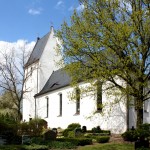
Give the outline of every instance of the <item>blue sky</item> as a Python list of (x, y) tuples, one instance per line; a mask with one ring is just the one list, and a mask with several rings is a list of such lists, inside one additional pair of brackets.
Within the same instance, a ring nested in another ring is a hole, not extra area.
[(51, 25), (53, 25), (55, 30), (59, 29), (64, 20), (69, 21), (69, 19), (72, 13), (74, 8), (76, 8), (79, 12), (82, 8), (82, 5), (79, 5), (78, 0), (0, 0), (0, 41), (14, 42), (21, 39), (26, 40), (29, 42), (34, 41), (36, 40), (37, 36), (41, 37), (49, 31)]

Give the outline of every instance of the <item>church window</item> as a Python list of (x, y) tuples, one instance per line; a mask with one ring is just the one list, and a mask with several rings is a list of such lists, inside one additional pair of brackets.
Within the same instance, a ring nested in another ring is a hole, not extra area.
[(33, 69), (32, 66), (30, 71), (32, 71), (30, 73), (32, 77), (32, 75)]
[(102, 83), (103, 82), (99, 81), (96, 83), (97, 89), (97, 111), (101, 112), (102, 110)]
[(60, 93), (59, 96), (59, 116), (62, 116), (62, 93)]
[(49, 97), (46, 97), (46, 118), (50, 117), (49, 116)]
[(76, 113), (79, 114), (80, 112), (80, 96), (81, 92), (79, 88), (76, 88)]

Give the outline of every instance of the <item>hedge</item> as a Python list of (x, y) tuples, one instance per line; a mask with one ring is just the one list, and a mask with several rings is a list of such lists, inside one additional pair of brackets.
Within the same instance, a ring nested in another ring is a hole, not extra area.
[(99, 143), (105, 143), (109, 142), (110, 137), (108, 136), (98, 136), (97, 138), (96, 136), (96, 141)]
[(57, 141), (66, 142), (70, 142), (77, 146), (91, 145), (92, 143), (92, 139), (86, 138), (61, 138), (57, 139)]

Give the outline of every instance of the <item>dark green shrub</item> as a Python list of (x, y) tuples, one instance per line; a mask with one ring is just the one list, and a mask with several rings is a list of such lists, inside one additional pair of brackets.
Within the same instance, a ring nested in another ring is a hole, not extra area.
[(93, 128), (92, 127), (92, 132), (95, 133), (100, 133), (101, 131), (100, 126), (98, 126)]
[(134, 131), (136, 131), (136, 135), (139, 140), (143, 140), (148, 138), (149, 136), (150, 138), (150, 124), (144, 123), (146, 124), (142, 124), (139, 128)]
[(64, 137), (68, 137), (68, 133), (73, 130), (66, 128), (68, 129), (65, 129), (62, 133), (62, 134)]
[(80, 138), (78, 139), (79, 141), (78, 146), (91, 145), (92, 143), (92, 139), (86, 138)]
[(35, 145), (26, 145), (22, 146), (21, 150), (48, 150), (48, 146), (44, 145), (37, 145), (33, 144)]
[(142, 149), (145, 148), (143, 149), (148, 148), (149, 148), (149, 140), (145, 140), (141, 141), (139, 140), (135, 142), (134, 141), (134, 146), (135, 150), (140, 149), (138, 148)]
[(60, 138), (56, 140), (59, 141), (64, 142), (64, 141), (73, 143), (74, 145), (78, 146), (91, 145), (92, 143), (92, 139), (86, 138)]
[(84, 136), (83, 135), (82, 131), (80, 127), (74, 129), (75, 137), (76, 137), (80, 138)]
[(33, 137), (32, 136), (31, 141), (32, 144), (36, 144), (40, 145), (44, 143), (44, 141), (42, 137)]
[(148, 139), (146, 138), (150, 137), (150, 124), (144, 124), (142, 125), (138, 128), (134, 130), (130, 130), (125, 132), (125, 133), (122, 134), (123, 139), (126, 141), (132, 141), (130, 142), (134, 141)]
[(131, 141), (132, 142), (137, 140), (138, 139), (137, 134), (135, 130), (131, 130), (124, 132), (122, 135), (123, 139), (126, 141)]
[[(81, 130), (81, 125), (79, 123), (72, 123), (72, 124), (68, 125), (67, 129), (64, 130), (62, 134), (63, 134), (64, 137), (68, 137), (69, 136), (69, 137), (75, 137), (75, 136), (78, 136), (79, 130), (81, 132), (83, 131)], [(73, 132), (70, 132), (70, 131), (73, 131)], [(74, 132), (74, 133), (73, 133)]]
[(103, 135), (111, 135), (111, 131), (109, 130), (101, 130), (102, 131), (99, 133), (103, 133)]
[(48, 143), (47, 144), (50, 149), (71, 149), (76, 148), (76, 145), (70, 142), (65, 142), (67, 141), (62, 142), (58, 141), (52, 141)]
[(84, 136), (86, 138), (93, 138), (93, 133), (85, 133)]
[(75, 132), (74, 131), (70, 131), (69, 130), (68, 135), (67, 137), (71, 138), (75, 138)]
[(21, 135), (25, 134), (27, 135), (34, 136), (38, 136), (42, 134), (43, 128), (47, 128), (47, 122), (43, 119), (32, 119), (31, 121), (27, 122), (20, 123), (18, 129), (18, 134)]
[(108, 136), (98, 136), (97, 138), (96, 136), (96, 141), (99, 143), (105, 143), (109, 142), (110, 137)]
[(29, 130), (30, 132), (29, 128), (29, 124), (27, 122), (23, 122), (19, 124), (18, 127), (18, 133), (19, 135), (28, 134)]
[(74, 130), (76, 128), (80, 128), (82, 126), (78, 123), (71, 123), (73, 124), (69, 124), (67, 128), (67, 129)]
[(30, 135), (37, 136), (41, 135), (42, 133), (43, 128), (47, 128), (47, 122), (43, 119), (33, 119), (30, 121), (29, 122)]

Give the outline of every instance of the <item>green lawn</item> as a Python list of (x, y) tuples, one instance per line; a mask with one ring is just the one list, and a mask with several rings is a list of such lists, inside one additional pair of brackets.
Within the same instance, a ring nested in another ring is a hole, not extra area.
[[(117, 144), (109, 143), (107, 144), (101, 144), (91, 145), (85, 146), (81, 146), (74, 150), (134, 150), (134, 145), (132, 144)], [(8, 146), (4, 145), (6, 146), (0, 146), (0, 150), (17, 150), (21, 148), (21, 146), (14, 146), (12, 145)]]
[(132, 144), (115, 144), (110, 143), (106, 144), (102, 144), (92, 145), (81, 147), (78, 148), (78, 150), (134, 150), (134, 145)]

